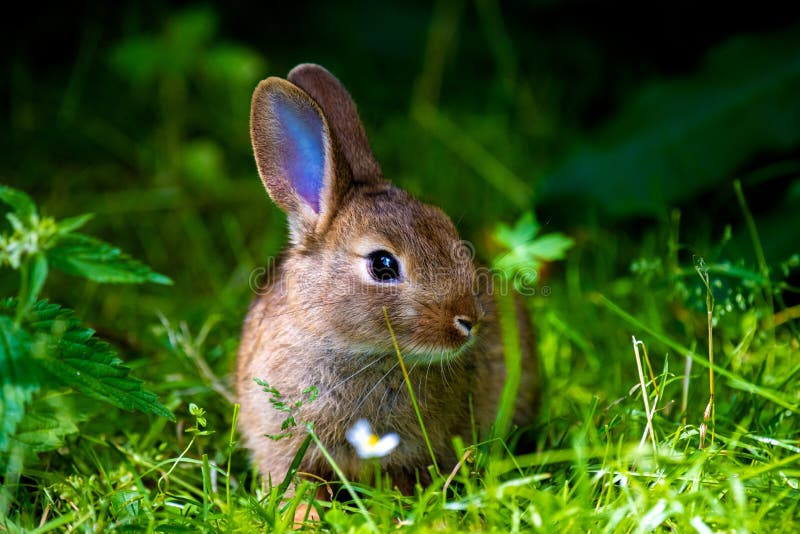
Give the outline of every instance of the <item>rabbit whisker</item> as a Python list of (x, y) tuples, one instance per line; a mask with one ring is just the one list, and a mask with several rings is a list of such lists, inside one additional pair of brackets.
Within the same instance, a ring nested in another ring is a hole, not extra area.
[(380, 358), (376, 358), (364, 366), (363, 366), (352, 374), (341, 380), (332, 386), (328, 391), (332, 392), (339, 387), (377, 363), (383, 360)]
[(351, 424), (353, 420), (357, 415), (360, 408), (371, 394), (380, 384), (399, 364), (399, 362), (397, 362), (388, 370), (383, 375), (363, 396), (359, 402), (352, 411), (349, 420)]

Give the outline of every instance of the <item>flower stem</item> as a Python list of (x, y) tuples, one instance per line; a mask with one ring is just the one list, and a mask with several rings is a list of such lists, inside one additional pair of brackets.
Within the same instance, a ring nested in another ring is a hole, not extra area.
[(324, 446), (310, 425), (306, 425), (309, 434), (319, 450), (329, 463), (340, 480), (351, 496), (373, 531), (378, 531), (378, 530), (363, 502), (360, 498), (352, 485), (328, 451)]

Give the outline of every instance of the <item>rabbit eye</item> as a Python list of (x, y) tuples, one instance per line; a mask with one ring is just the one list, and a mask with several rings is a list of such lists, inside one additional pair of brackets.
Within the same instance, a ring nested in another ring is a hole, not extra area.
[(381, 282), (388, 282), (397, 281), (400, 277), (400, 268), (398, 260), (390, 253), (384, 250), (379, 250), (370, 253), (367, 257), (367, 269), (374, 280)]

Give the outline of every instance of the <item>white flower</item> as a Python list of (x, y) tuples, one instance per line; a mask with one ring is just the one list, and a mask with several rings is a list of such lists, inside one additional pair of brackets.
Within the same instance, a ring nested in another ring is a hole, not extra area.
[(395, 433), (390, 433), (381, 437), (373, 433), (369, 423), (366, 419), (359, 419), (352, 428), (346, 432), (346, 438), (354, 447), (359, 457), (364, 459), (381, 457), (385, 456), (395, 449), (399, 443), (399, 436)]

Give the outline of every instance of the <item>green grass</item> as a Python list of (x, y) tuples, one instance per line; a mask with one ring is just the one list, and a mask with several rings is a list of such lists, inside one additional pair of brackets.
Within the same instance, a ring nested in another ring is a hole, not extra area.
[[(714, 364), (709, 364), (705, 308), (686, 306), (679, 296), (698, 294), (704, 302), (705, 286), (697, 273), (671, 277), (618, 276), (608, 280), (592, 277), (594, 289), (585, 289), (558, 276), (546, 281), (551, 295), (530, 298), (545, 381), (537, 452), (515, 456), (489, 444), (456, 444), (464, 461), (456, 472), (435, 474), (433, 483), (410, 496), (399, 495), (384, 479), (380, 487), (334, 483), (328, 489), (343, 498), (342, 502), (315, 502), (323, 519), (306, 521), (303, 528), (340, 532), (403, 529), (415, 531), (603, 531), (626, 532), (673, 531), (792, 531), (800, 520), (800, 440), (798, 436), (798, 339), (787, 323), (776, 325), (761, 287), (744, 285), (739, 277), (726, 280), (736, 295), (717, 299), (715, 310), (725, 310), (730, 302), (747, 303), (713, 315)], [(138, 531), (278, 531), (292, 529), (296, 507), (310, 502), (317, 488), (306, 481), (288, 501), (281, 498), (286, 486), (265, 488), (249, 467), (231, 425), (236, 413), (226, 381), (214, 373), (224, 374), (230, 358), (208, 361), (220, 347), (235, 344), (236, 331), (223, 332), (217, 318), (211, 315), (195, 335), (186, 324), (175, 327), (163, 318), (155, 333), (163, 342), (162, 354), (172, 360), (162, 381), (149, 380), (178, 416), (178, 424), (119, 413), (93, 419), (61, 449), (25, 471), (18, 487), (9, 489), (13, 503), (0, 529), (44, 532), (65, 530)], [(597, 245), (588, 239), (567, 257), (563, 272), (579, 269), (585, 275), (593, 262), (579, 264)], [(645, 345), (649, 359), (642, 364), (646, 393), (643, 397), (631, 335)], [(709, 369), (715, 370), (714, 418), (703, 419), (709, 395)], [(192, 399), (207, 410), (204, 427), (186, 406)], [(652, 416), (652, 435), (647, 429), (646, 397)], [(700, 435), (703, 423), (710, 425), (702, 448)], [(721, 279), (711, 274), (710, 288), (718, 287)], [(141, 368), (136, 371), (152, 377), (159, 373)]]
[[(559, 96), (571, 86), (601, 88), (556, 77), (540, 82), (521, 68), (525, 53), (505, 27), (498, 5), (480, 0), (473, 15), (458, 2), (436, 4), (423, 56), (412, 95), (389, 95), (404, 108), (390, 115), (368, 105), (383, 90), (368, 76), (345, 79), (360, 107), (385, 173), (403, 187), (446, 210), (488, 265), (506, 252), (502, 237), (534, 224), (522, 214), (535, 207), (547, 232), (566, 232), (576, 243), (563, 260), (544, 264), (535, 295), (528, 298), (544, 381), (534, 452), (512, 455), (503, 436), (486, 443), (453, 442), (462, 463), (452, 472), (433, 473), (433, 483), (409, 496), (399, 495), (383, 477), (374, 485), (335, 482), (326, 488), (340, 500), (316, 503), (321, 520), (307, 519), (302, 528), (334, 532), (515, 532), (791, 532), (800, 528), (800, 309), (792, 277), (798, 269), (797, 156), (784, 164), (754, 162), (726, 149), (720, 164), (699, 145), (691, 148), (709, 168), (729, 170), (697, 199), (693, 174), (708, 170), (696, 162), (677, 173), (687, 154), (670, 144), (667, 164), (647, 171), (671, 179), (677, 193), (645, 214), (646, 220), (604, 218), (600, 208), (535, 197), (556, 161), (589, 162), (590, 178), (609, 203), (619, 189), (639, 194), (639, 168), (627, 167), (614, 188), (615, 156), (645, 137), (653, 154), (661, 150), (662, 127), (628, 108), (609, 135), (586, 155), (580, 148), (590, 135), (568, 119), (574, 102)], [(149, 31), (115, 37), (102, 58), (88, 38), (75, 69), (40, 102), (31, 97), (23, 57), (10, 89), (16, 98), (8, 126), (20, 164), (2, 163), (0, 179), (30, 193), (46, 215), (61, 219), (90, 211), (96, 215), (82, 231), (115, 244), (173, 280), (174, 286), (107, 286), (51, 272), (40, 294), (70, 308), (116, 347), (122, 359), (175, 416), (177, 421), (75, 399), (68, 389), (49, 390), (41, 401), (56, 406), (75, 429), (56, 450), (27, 459), (19, 480), (2, 472), (0, 532), (182, 532), (281, 531), (293, 529), (295, 514), (317, 494), (317, 485), (306, 480), (290, 498), (282, 481), (264, 484), (239, 445), (231, 377), (241, 322), (252, 294), (247, 285), (252, 271), (280, 250), (285, 240), (285, 218), (271, 205), (256, 174), (247, 137), (247, 107), (253, 85), (294, 56), (268, 58), (216, 35), (214, 11), (192, 9), (172, 15)], [(486, 43), (463, 30), (485, 50), (496, 77), (452, 73), (459, 42), (459, 29), (467, 16), (477, 16)], [(651, 86), (643, 102), (681, 103), (686, 90), (724, 87), (711, 68), (676, 89), (668, 83)], [(731, 125), (718, 119), (737, 110), (722, 107), (719, 114), (704, 115), (698, 136), (720, 139)], [(0, 274), (1, 297), (13, 295), (21, 280), (5, 268)], [(753, 111), (760, 97), (733, 86), (730, 99)], [(749, 114), (738, 130), (743, 140), (764, 119)], [(766, 193), (782, 194), (767, 211), (755, 205)], [(775, 80), (793, 79), (793, 62), (774, 71)], [(585, 40), (571, 57), (593, 57)], [(43, 139), (35, 126), (58, 117)], [(507, 427), (508, 405), (500, 413), (498, 429)], [(781, 34), (767, 45), (787, 50)], [(625, 199), (609, 211), (625, 212)], [(73, 422), (68, 411), (87, 415)], [(119, 93), (135, 95), (121, 105)], [(795, 185), (780, 189), (782, 176)], [(715, 68), (726, 70), (725, 54)]]

